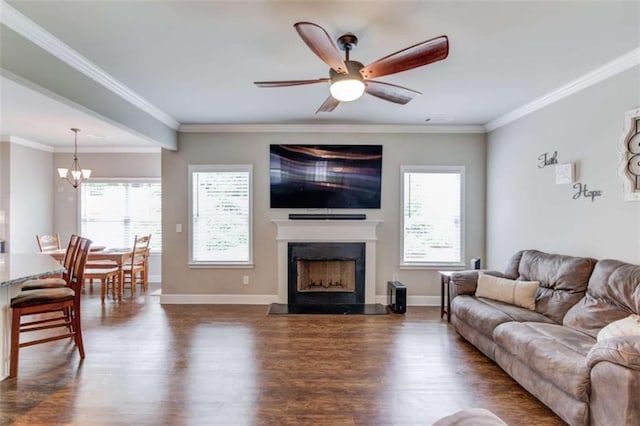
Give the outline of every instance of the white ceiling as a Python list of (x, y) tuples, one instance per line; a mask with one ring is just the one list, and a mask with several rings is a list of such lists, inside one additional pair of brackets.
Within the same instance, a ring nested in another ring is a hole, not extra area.
[[(9, 4), (181, 124), (205, 123), (210, 124), (381, 124), (422, 125), (428, 117), (444, 118), (452, 125), (483, 125), (526, 104), (640, 46), (640, 1), (551, 1), (488, 2), (482, 1), (299, 1), (262, 1), (82, 1), (8, 1)], [(443, 34), (450, 38), (450, 55), (445, 61), (379, 79), (424, 93), (403, 107), (367, 95), (355, 102), (341, 104), (333, 113), (314, 113), (328, 95), (328, 87), (322, 84), (284, 88), (262, 89), (251, 84), (257, 80), (315, 79), (328, 76), (328, 67), (309, 50), (292, 27), (296, 21), (311, 21), (324, 27), (333, 39), (348, 31), (358, 35), (359, 44), (350, 57), (366, 64), (403, 48)], [(13, 102), (11, 95), (23, 97), (17, 88), (2, 84), (3, 116), (2, 132), (32, 127), (23, 116), (27, 102)], [(43, 143), (68, 143), (69, 133), (60, 141), (43, 123), (62, 121), (53, 108), (51, 119), (38, 120), (41, 129), (32, 136)], [(122, 144), (123, 138), (114, 137), (114, 143)], [(132, 144), (148, 144), (140, 139)]]
[(53, 95), (48, 96), (27, 86), (0, 75), (0, 108), (2, 119), (0, 123), (0, 135), (12, 136), (52, 147), (58, 151), (65, 151), (64, 147), (72, 147), (74, 142), (74, 135), (70, 128), (74, 127), (82, 129), (78, 135), (78, 143), (81, 151), (96, 150), (105, 147), (122, 151), (133, 148), (155, 148), (155, 145), (101, 118), (77, 105), (70, 104), (65, 100)]

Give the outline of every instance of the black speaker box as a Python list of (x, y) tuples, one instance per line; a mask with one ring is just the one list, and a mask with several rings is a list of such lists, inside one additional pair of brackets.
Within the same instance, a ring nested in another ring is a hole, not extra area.
[(388, 281), (387, 285), (388, 289), (388, 307), (392, 312), (397, 313), (404, 314), (406, 311), (406, 287), (402, 284), (396, 281)]

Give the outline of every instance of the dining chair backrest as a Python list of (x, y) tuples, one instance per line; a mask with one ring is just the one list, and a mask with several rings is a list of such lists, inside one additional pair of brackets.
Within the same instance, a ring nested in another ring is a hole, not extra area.
[(60, 242), (60, 238), (58, 234), (54, 234), (52, 235), (36, 235), (37, 242), (40, 252), (44, 252), (50, 250), (55, 250), (61, 248)]
[(140, 266), (145, 264), (147, 258), (151, 234), (143, 236), (136, 236), (134, 242), (131, 259), (131, 266)]
[(70, 276), (72, 269), (74, 258), (76, 254), (79, 244), (80, 236), (73, 234), (70, 238), (65, 255), (63, 259), (63, 266), (65, 270), (63, 274), (63, 279), (69, 283)]
[(75, 297), (78, 301), (81, 292), (86, 261), (88, 256), (91, 240), (83, 237), (78, 237), (78, 246), (72, 263), (71, 272), (68, 281), (68, 285), (75, 293)]

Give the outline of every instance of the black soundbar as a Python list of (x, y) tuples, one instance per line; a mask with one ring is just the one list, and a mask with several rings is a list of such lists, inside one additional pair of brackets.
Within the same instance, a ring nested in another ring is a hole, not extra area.
[(292, 220), (366, 220), (366, 214), (289, 214), (289, 219)]

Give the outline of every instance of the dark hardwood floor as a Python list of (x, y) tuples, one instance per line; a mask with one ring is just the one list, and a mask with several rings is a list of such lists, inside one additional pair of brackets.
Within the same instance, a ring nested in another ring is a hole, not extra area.
[(439, 319), (439, 308), (409, 307), (406, 315), (370, 316), (266, 316), (267, 306), (207, 305), (160, 305), (157, 296), (142, 295), (119, 302), (109, 299), (101, 306), (98, 286), (83, 296), (83, 324), (86, 358), (82, 364), (72, 342), (62, 341), (21, 349), (18, 378), (0, 382), (0, 424), (30, 425), (388, 425), (428, 425), (439, 418), (464, 408), (479, 407), (490, 409), (511, 425), (555, 425), (564, 423), (505, 374), (502, 370), (458, 336), (446, 322)]

